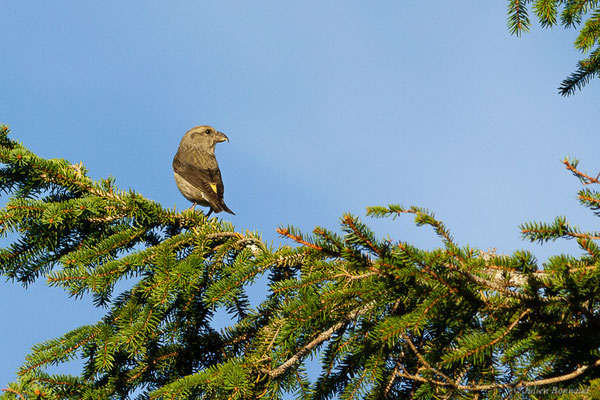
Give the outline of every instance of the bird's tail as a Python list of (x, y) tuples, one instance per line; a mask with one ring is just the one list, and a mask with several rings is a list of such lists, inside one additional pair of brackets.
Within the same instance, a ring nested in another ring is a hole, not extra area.
[(223, 205), (223, 211), (225, 211), (233, 215), (236, 215), (233, 211), (228, 208), (224, 203)]
[(218, 209), (215, 207), (213, 207), (215, 212), (220, 212), (225, 211), (233, 215), (236, 215), (232, 210), (228, 208), (224, 201), (220, 201), (220, 202), (218, 205)]

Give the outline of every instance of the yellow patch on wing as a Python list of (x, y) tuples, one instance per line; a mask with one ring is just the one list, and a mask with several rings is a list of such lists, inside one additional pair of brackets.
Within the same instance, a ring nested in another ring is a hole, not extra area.
[(210, 184), (210, 186), (213, 190), (216, 194), (217, 192), (217, 186), (214, 184)]

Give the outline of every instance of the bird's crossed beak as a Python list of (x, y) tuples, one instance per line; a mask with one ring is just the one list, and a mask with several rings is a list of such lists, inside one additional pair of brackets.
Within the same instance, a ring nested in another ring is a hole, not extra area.
[(229, 141), (229, 139), (223, 132), (217, 131), (217, 142)]

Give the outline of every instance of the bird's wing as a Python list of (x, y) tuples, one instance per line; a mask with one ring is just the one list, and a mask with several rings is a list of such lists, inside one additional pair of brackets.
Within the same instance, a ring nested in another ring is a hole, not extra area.
[(223, 198), (224, 196), (224, 187), (221, 176), (220, 170), (216, 168), (216, 172), (213, 180), (216, 182), (216, 192), (218, 200), (218, 208), (213, 206), (213, 209), (217, 212), (225, 211), (231, 214), (236, 215), (225, 203)]
[(213, 209), (218, 212), (222, 209), (222, 203), (224, 188), (220, 172), (218, 168), (201, 168), (185, 162), (178, 157), (174, 157), (173, 164), (174, 171), (186, 180), (187, 182), (201, 190)]

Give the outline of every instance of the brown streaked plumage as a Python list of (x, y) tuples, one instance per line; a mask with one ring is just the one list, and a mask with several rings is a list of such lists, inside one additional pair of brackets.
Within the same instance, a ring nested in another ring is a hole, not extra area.
[(183, 137), (173, 160), (173, 167), (176, 184), (183, 196), (193, 203), (192, 208), (197, 204), (210, 208), (207, 217), (213, 212), (217, 213), (224, 211), (236, 215), (228, 208), (223, 199), (224, 187), (215, 154), (215, 145), (220, 142), (229, 141), (227, 136), (211, 127), (202, 125), (190, 129)]

